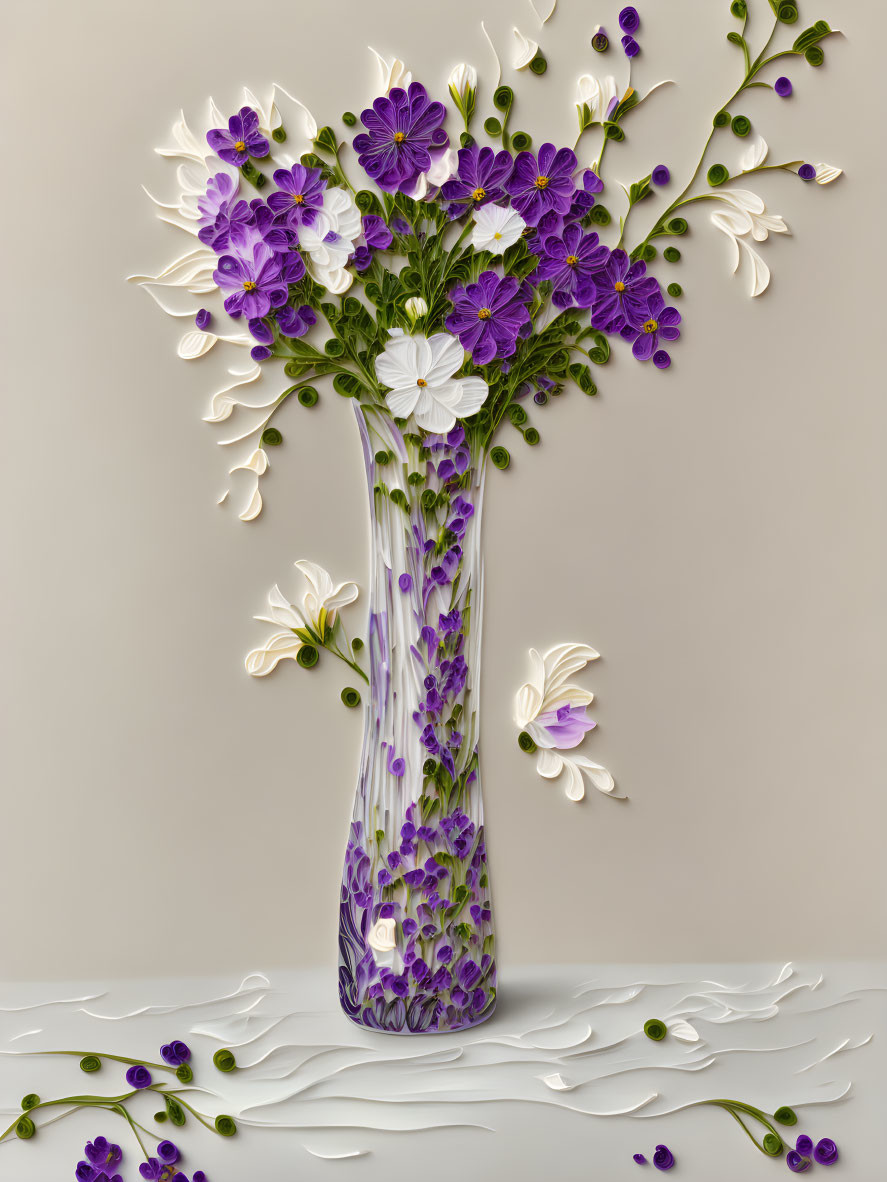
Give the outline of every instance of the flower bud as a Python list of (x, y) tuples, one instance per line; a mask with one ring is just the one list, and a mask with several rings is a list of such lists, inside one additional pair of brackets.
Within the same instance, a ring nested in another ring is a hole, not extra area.
[(428, 306), (424, 298), (415, 296), (409, 298), (405, 304), (405, 310), (410, 320), (413, 327), (421, 317), (425, 316), (428, 311)]
[(477, 74), (475, 68), (462, 62), (454, 68), (448, 80), (448, 87), (453, 100), (463, 119), (467, 130), (474, 111), (477, 88)]

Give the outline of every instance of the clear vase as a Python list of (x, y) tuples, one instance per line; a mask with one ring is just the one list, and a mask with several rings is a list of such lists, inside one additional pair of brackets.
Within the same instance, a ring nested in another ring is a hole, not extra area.
[(479, 768), (479, 688), (483, 573), (480, 541), (484, 459), (458, 425), (446, 436), (410, 433), (378, 408), (355, 403), (368, 480), (372, 542), (368, 640), (370, 680), (362, 755), (341, 890), (339, 945), (339, 993), (346, 1014), (364, 1027), (396, 1034), (463, 1030), (488, 1018), (496, 1005), (496, 971)]

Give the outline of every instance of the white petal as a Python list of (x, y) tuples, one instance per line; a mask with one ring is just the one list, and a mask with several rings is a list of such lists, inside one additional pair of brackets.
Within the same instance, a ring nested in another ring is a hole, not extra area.
[(245, 669), (251, 675), (257, 677), (265, 676), (271, 672), (282, 659), (295, 659), (299, 650), (303, 645), (301, 640), (289, 631), (273, 634), (262, 648), (252, 650), (245, 659)]
[(215, 344), (218, 338), (215, 334), (197, 330), (193, 330), (184, 334), (179, 343), (177, 350), (178, 356), (183, 359), (196, 359), (206, 354)]
[(429, 364), (422, 374), (432, 386), (449, 378), (460, 368), (464, 361), (465, 351), (458, 338), (448, 333), (437, 333), (428, 338), (427, 344), (430, 351)]
[(822, 185), (829, 184), (843, 173), (842, 169), (823, 163), (819, 163), (814, 165), (816, 172), (816, 183)]
[(691, 1024), (684, 1020), (679, 1019), (668, 1023), (668, 1034), (680, 1041), (691, 1043), (700, 1041), (700, 1036), (696, 1030)]
[(536, 771), (542, 778), (553, 779), (560, 775), (563, 769), (564, 761), (560, 755), (549, 749), (539, 748), (536, 754)]
[(444, 433), (452, 429), (456, 421), (456, 414), (430, 394), (428, 389), (420, 390), (420, 398), (414, 411), (415, 422), (424, 430), (438, 434)]
[(524, 730), (537, 715), (541, 706), (541, 692), (534, 686), (528, 683), (522, 686), (518, 691), (515, 698), (514, 719), (518, 727)]
[(404, 335), (393, 335), (386, 344), (382, 353), (375, 360), (375, 374), (383, 385), (396, 389), (415, 383), (420, 375), (417, 368), (417, 359), (414, 338)]
[(399, 388), (390, 390), (385, 397), (385, 401), (396, 418), (408, 418), (415, 410), (422, 392), (421, 388), (413, 381), (410, 385), (406, 385)]
[(263, 505), (261, 494), (257, 482), (255, 489), (245, 509), (238, 515), (240, 520), (245, 522), (249, 522), (255, 519), (261, 512)]
[(585, 795), (585, 787), (583, 777), (576, 764), (573, 759), (565, 758), (564, 763), (568, 776), (567, 783), (565, 787), (565, 794), (568, 799), (577, 802), (582, 800)]
[(297, 610), (283, 595), (276, 583), (269, 593), (268, 599), (271, 609), (273, 622), (291, 629), (305, 627), (304, 622)]
[(482, 379), (474, 376), (460, 379), (457, 384), (459, 392), (459, 401), (457, 411), (459, 418), (467, 418), (476, 413), (487, 399), (489, 392), (488, 384)]
[(615, 782), (610, 772), (603, 766), (590, 760), (586, 756), (577, 755), (573, 757), (573, 762), (584, 771), (595, 788), (608, 795), (613, 795), (616, 787)]
[(521, 69), (529, 65), (538, 52), (538, 44), (524, 36), (515, 26), (513, 30), (515, 44), (512, 61), (515, 69)]
[(769, 151), (767, 143), (761, 135), (755, 134), (745, 150), (740, 157), (740, 167), (744, 171), (760, 167), (765, 161)]

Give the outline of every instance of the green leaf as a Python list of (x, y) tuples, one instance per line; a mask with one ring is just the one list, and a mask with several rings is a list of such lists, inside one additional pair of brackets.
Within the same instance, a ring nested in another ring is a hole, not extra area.
[(802, 53), (829, 35), (833, 31), (825, 20), (815, 22), (815, 24), (803, 31), (795, 40), (792, 48), (797, 52)]
[(648, 195), (650, 191), (651, 175), (650, 174), (631, 185), (628, 192), (629, 202), (632, 206)]
[(574, 363), (569, 366), (569, 374), (583, 392), (590, 396), (597, 394), (597, 388), (592, 378), (590, 371), (587, 366), (579, 363)]
[(335, 133), (329, 126), (322, 127), (313, 143), (317, 149), (329, 152), (335, 155), (339, 145)]

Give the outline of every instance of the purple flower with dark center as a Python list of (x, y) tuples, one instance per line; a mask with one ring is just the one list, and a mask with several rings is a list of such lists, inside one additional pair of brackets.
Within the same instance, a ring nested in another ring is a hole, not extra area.
[(130, 1087), (140, 1090), (149, 1087), (152, 1082), (152, 1078), (147, 1068), (142, 1065), (136, 1065), (129, 1068), (125, 1074), (125, 1078)]
[(838, 1150), (834, 1141), (829, 1138), (822, 1138), (816, 1145), (813, 1151), (814, 1160), (819, 1164), (828, 1166), (833, 1164), (838, 1158)]
[(208, 143), (218, 156), (227, 163), (240, 167), (248, 161), (249, 157), (262, 158), (269, 154), (270, 146), (268, 141), (260, 132), (257, 112), (246, 106), (237, 114), (228, 119), (228, 129), (213, 129), (208, 132), (206, 138)]
[(600, 275), (595, 278), (596, 294), (592, 306), (592, 326), (607, 332), (615, 332), (625, 324), (642, 324), (647, 318), (647, 310), (650, 298), (659, 290), (657, 279), (646, 274), (646, 265), (642, 260), (632, 263), (625, 250), (617, 249), (611, 252), (609, 260)]
[(798, 1153), (804, 1156), (811, 1156), (814, 1146), (813, 1140), (807, 1135), (802, 1134), (797, 1139), (795, 1147)]
[(543, 243), (543, 251), (537, 271), (539, 278), (552, 282), (552, 303), (559, 308), (566, 308), (576, 301), (577, 293), (582, 292), (582, 306), (590, 306), (595, 293), (594, 275), (604, 268), (611, 254), (606, 246), (600, 245), (597, 233), (584, 233), (580, 226), (572, 224), (566, 227), (560, 237), (548, 236)]
[(640, 53), (640, 47), (637, 41), (629, 35), (622, 36), (622, 45), (625, 53), (628, 58), (632, 58)]
[(796, 1173), (805, 1172), (810, 1168), (811, 1162), (810, 1158), (801, 1154), (796, 1150), (790, 1150), (786, 1156), (786, 1164), (791, 1171)]
[(201, 330), (205, 330), (209, 327), (212, 318), (210, 312), (206, 309), (200, 309), (195, 316), (195, 323), (197, 328)]
[(372, 107), (361, 112), (361, 121), (367, 130), (354, 137), (353, 145), (358, 154), (358, 163), (383, 190), (390, 192), (413, 188), (420, 174), (429, 170), (432, 164), (431, 149), (446, 147), (448, 138), (442, 126), (446, 113), (442, 102), (430, 102), (426, 90), (420, 83), (412, 82), (407, 90), (393, 88), (388, 95), (377, 98)]
[(487, 146), (480, 148), (475, 144), (468, 148), (461, 148), (458, 153), (457, 176), (445, 182), (441, 189), (441, 194), (445, 200), (466, 203), (475, 208), (490, 202), (500, 202), (506, 197), (505, 185), (512, 173), (513, 161), (510, 153), (505, 150), (497, 152)]
[(562, 215), (568, 213), (574, 192), (572, 177), (577, 165), (575, 153), (569, 148), (556, 149), (552, 143), (545, 143), (540, 148), (537, 156), (529, 151), (520, 152), (516, 159), (513, 172), (505, 186), (512, 199), (512, 204), (529, 226), (536, 226), (544, 213), (553, 211)]
[(530, 294), (515, 277), (500, 278), (495, 272), (487, 271), (481, 274), (477, 282), (455, 288), (449, 296), (455, 310), (445, 319), (446, 328), (456, 335), (476, 365), (483, 365), (495, 359), (509, 356), (515, 352), (518, 337), (525, 326), (529, 328), (530, 316), (527, 306)]
[(646, 318), (641, 325), (627, 325), (620, 331), (625, 339), (633, 339), (632, 352), (637, 360), (649, 360), (657, 350), (660, 337), (664, 340), (671, 341), (678, 339), (681, 334), (677, 326), (681, 319), (680, 313), (674, 307), (666, 307), (661, 292), (657, 291), (649, 298)]
[(166, 1044), (160, 1048), (161, 1058), (171, 1066), (177, 1067), (188, 1061), (191, 1057), (191, 1052), (189, 1047), (183, 1042), (179, 1040), (175, 1040), (169, 1044)]
[(226, 295), (224, 303), (226, 311), (235, 318), (245, 315), (250, 319), (265, 317), (272, 307), (278, 307), (286, 303), (288, 295), (286, 284), (281, 280), (281, 266), (279, 258), (264, 241), (254, 242), (250, 250), (248, 241), (238, 248), (238, 254), (223, 255), (212, 278)]
[(239, 224), (244, 225), (253, 220), (253, 212), (245, 199), (237, 200), (237, 184), (227, 173), (219, 172), (208, 180), (206, 194), (197, 199), (199, 240), (218, 252), (228, 248), (232, 226)]
[(674, 1156), (668, 1147), (664, 1145), (657, 1145), (652, 1160), (655, 1167), (663, 1172), (671, 1169), (675, 1162)]
[(670, 171), (666, 165), (660, 164), (653, 168), (651, 175), (652, 183), (658, 186), (663, 186), (669, 183), (670, 179)]
[(793, 89), (792, 84), (789, 78), (785, 76), (778, 77), (774, 84), (774, 90), (779, 97), (786, 98), (791, 96)]
[(620, 27), (624, 33), (631, 34), (635, 33), (638, 29), (640, 25), (640, 18), (637, 9), (631, 6), (627, 6), (620, 11), (618, 18), (618, 22)]
[(816, 169), (812, 164), (804, 163), (798, 168), (798, 176), (805, 181), (813, 180), (816, 176)]
[(319, 168), (307, 168), (300, 164), (294, 164), (290, 169), (276, 169), (272, 176), (279, 191), (270, 194), (267, 200), (268, 206), (282, 223), (293, 229), (304, 223), (311, 224), (317, 212), (323, 206), (326, 183)]

